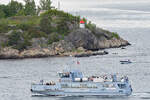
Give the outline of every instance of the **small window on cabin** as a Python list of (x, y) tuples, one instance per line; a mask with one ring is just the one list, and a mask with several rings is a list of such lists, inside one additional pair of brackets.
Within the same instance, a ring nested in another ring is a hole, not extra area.
[(81, 88), (87, 88), (87, 84), (80, 84)]
[(103, 87), (108, 88), (115, 88), (115, 85), (113, 84), (103, 84)]
[(108, 88), (110, 86), (107, 84), (105, 84), (102, 86)]
[(118, 86), (121, 90), (122, 89), (126, 88), (126, 84), (118, 84)]
[(59, 73), (59, 76), (62, 78), (69, 78), (70, 76), (70, 74), (68, 73)]
[(68, 84), (61, 84), (61, 87), (64, 88), (68, 88), (69, 87)]

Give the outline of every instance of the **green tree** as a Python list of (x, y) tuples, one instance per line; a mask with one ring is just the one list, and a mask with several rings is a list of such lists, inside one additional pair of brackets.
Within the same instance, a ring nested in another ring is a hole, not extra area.
[(8, 45), (11, 46), (16, 49), (21, 50), (28, 48), (26, 47), (31, 45), (30, 40), (30, 38), (28, 34), (27, 33), (23, 33), (18, 31), (12, 31), (14, 32), (10, 34), (8, 38), (9, 40), (8, 41)]
[(25, 16), (25, 12), (24, 7), (23, 9), (19, 11), (16, 15), (17, 16)]
[[(8, 6), (4, 5), (0, 5), (0, 7), (1, 13), (4, 13), (5, 15), (6, 18), (9, 14), (8, 13)], [(1, 15), (1, 16), (2, 16), (3, 15)]]
[[(2, 14), (3, 11), (5, 13), (5, 17), (9, 17), (14, 16), (23, 9), (23, 5), (20, 3), (16, 1), (12, 0), (11, 1), (8, 5), (0, 5), (0, 10), (2, 10), (1, 13)], [(3, 15), (1, 15), (1, 16), (2, 16)]]
[(64, 19), (61, 20), (61, 21), (57, 23), (57, 31), (62, 34), (67, 35), (69, 31), (69, 29), (67, 25), (67, 21)]
[(40, 4), (39, 9), (42, 10), (49, 10), (54, 7), (51, 6), (52, 3), (51, 0), (40, 0)]
[(60, 36), (56, 33), (51, 33), (49, 36), (48, 40), (48, 44), (53, 44), (51, 43), (56, 42), (60, 40), (59, 37)]
[(43, 16), (40, 22), (40, 26), (42, 31), (48, 34), (51, 33), (53, 28), (52, 27), (52, 18), (47, 16)]
[(13, 16), (15, 16), (19, 11), (23, 9), (23, 5), (22, 4), (17, 2), (18, 1), (11, 0), (11, 1), (8, 5), (8, 17)]
[(21, 33), (16, 31), (12, 31), (14, 32), (9, 36), (9, 40), (8, 44), (12, 46), (13, 45), (17, 45), (19, 43), (17, 42), (21, 40)]
[(35, 15), (36, 13), (36, 8), (35, 1), (33, 0), (24, 0), (25, 4), (25, 8), (24, 12), (25, 10), (25, 15)]
[(4, 18), (5, 16), (5, 15), (4, 11), (0, 9), (0, 18)]

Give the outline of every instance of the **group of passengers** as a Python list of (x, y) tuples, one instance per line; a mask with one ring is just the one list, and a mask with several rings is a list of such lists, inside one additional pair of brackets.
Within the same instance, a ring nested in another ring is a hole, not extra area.
[[(105, 81), (103, 82), (110, 81), (115, 82), (120, 81), (124, 81), (128, 82), (128, 77), (126, 76), (124, 76), (120, 78), (121, 80), (118, 79), (116, 74), (112, 75), (109, 76), (107, 75), (97, 76), (92, 76), (88, 78), (89, 81), (93, 81), (94, 78), (98, 78), (96, 79), (101, 78)], [(111, 76), (111, 77), (110, 78), (110, 76)]]

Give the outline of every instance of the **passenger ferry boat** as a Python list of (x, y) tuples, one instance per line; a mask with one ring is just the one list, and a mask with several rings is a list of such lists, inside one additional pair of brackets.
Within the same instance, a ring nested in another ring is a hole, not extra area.
[(129, 78), (125, 76), (121, 78), (118, 78), (117, 75), (107, 75), (97, 76), (83, 77), (83, 75), (81, 71), (77, 70), (69, 70), (71, 71), (64, 70), (64, 71), (59, 73), (59, 78), (60, 76), (59, 82), (55, 83), (55, 82), (44, 83), (42, 79), (40, 82), (41, 83), (33, 84), (31, 86), (31, 91), (34, 95), (38, 94), (52, 96), (109, 96), (107, 97), (116, 96), (127, 96), (131, 95), (132, 91), (132, 89), (128, 79)]

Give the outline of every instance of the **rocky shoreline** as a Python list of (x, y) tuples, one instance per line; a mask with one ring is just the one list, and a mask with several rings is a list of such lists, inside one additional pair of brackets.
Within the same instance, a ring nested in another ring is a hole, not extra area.
[(18, 51), (18, 50), (10, 48), (10, 47), (6, 48), (5, 47), (2, 51), (1, 49), (0, 58), (1, 59), (16, 59), (31, 58), (35, 58), (50, 57), (62, 57), (66, 56), (79, 57), (86, 57), (98, 55), (104, 55), (109, 53), (107, 52), (102, 50), (98, 51), (93, 51), (87, 50), (89, 51), (74, 52), (68, 52), (60, 53), (53, 51), (51, 51), (47, 48), (39, 49), (35, 49), (25, 50), (21, 52)]
[[(91, 50), (88, 50), (82, 47), (78, 47), (77, 49), (74, 48), (72, 44), (68, 45), (69, 43), (63, 40), (61, 40), (61, 41), (53, 43), (52, 45), (46, 48), (40, 48), (42, 47), (36, 48), (31, 48), (27, 50), (20, 51), (16, 49), (11, 48), (13, 47), (9, 47), (1, 48), (0, 51), (0, 59), (19, 59), (30, 58), (34, 58), (51, 57), (62, 57), (66, 56), (79, 57), (86, 57), (100, 55), (105, 55), (109, 53), (103, 50), (99, 50), (95, 51)], [(122, 39), (120, 40), (112, 40), (104, 41), (103, 40), (101, 49), (108, 48), (118, 48), (124, 46), (131, 45), (128, 42)], [(67, 44), (67, 48), (66, 46)]]

